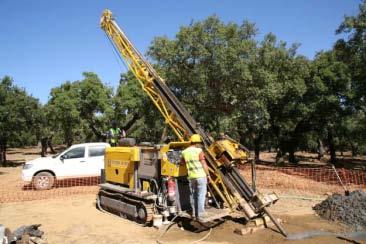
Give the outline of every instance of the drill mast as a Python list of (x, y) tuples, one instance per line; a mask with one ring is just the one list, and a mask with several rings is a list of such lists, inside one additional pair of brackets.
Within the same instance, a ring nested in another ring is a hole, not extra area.
[(212, 181), (209, 182), (209, 186), (215, 196), (219, 198), (223, 208), (230, 209), (232, 213), (237, 213), (248, 219), (267, 214), (278, 228), (282, 234), (286, 236), (286, 232), (273, 216), (272, 216), (266, 207), (275, 202), (278, 198), (263, 195), (253, 189), (246, 181), (240, 173), (236, 165), (242, 161), (247, 159), (248, 152), (243, 149), (240, 144), (230, 139), (215, 141), (211, 139), (194, 119), (165, 83), (152, 66), (132, 44), (124, 33), (115, 21), (110, 10), (105, 10), (101, 18), (101, 27), (106, 33), (109, 38), (139, 82), (143, 90), (150, 98), (174, 132), (180, 141), (187, 141), (192, 134), (199, 134), (203, 140), (203, 149), (208, 165), (210, 174)]

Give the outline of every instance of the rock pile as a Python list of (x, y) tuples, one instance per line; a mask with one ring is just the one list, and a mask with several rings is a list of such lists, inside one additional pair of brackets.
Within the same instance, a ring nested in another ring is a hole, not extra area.
[(327, 199), (313, 207), (317, 214), (324, 218), (328, 220), (335, 221), (339, 221), (344, 223), (356, 229), (366, 229), (366, 192), (358, 190), (350, 193), (349, 196), (344, 196), (336, 193), (329, 197)]
[(38, 229), (41, 225), (42, 224), (38, 224), (26, 226), (25, 225), (18, 228), (13, 232), (11, 232), (9, 228), (4, 228), (4, 226), (0, 224), (0, 243), (9, 244), (47, 244), (46, 240), (42, 239), (44, 232)]

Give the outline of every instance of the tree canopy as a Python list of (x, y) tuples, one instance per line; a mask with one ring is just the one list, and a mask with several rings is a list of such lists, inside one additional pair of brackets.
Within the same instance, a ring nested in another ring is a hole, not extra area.
[(38, 139), (37, 136), (39, 133), (41, 121), (41, 112), (40, 108), (41, 106), (38, 100), (26, 93), (26, 91), (13, 84), (13, 81), (10, 77), (6, 76), (0, 80), (0, 165), (6, 161), (6, 148), (9, 146), (24, 146), (36, 143)]
[[(259, 151), (265, 149), (276, 149), (279, 159), (283, 154), (288, 153), (290, 162), (297, 162), (294, 154), (296, 150), (318, 150), (321, 145), (325, 144), (330, 152), (332, 163), (336, 162), (336, 150), (351, 150), (353, 154), (366, 153), (366, 96), (366, 2), (362, 1), (356, 16), (346, 16), (335, 33), (347, 36), (336, 41), (332, 49), (318, 52), (313, 61), (297, 53), (298, 43), (290, 44), (277, 39), (275, 33), (267, 33), (260, 39), (257, 26), (246, 20), (239, 24), (231, 22), (225, 23), (217, 16), (213, 15), (201, 21), (193, 21), (189, 26), (182, 26), (173, 39), (163, 36), (155, 38), (148, 49), (147, 56), (169, 87), (192, 114), (195, 119), (214, 137), (223, 132), (229, 135), (255, 151), (256, 158), (259, 159)], [(67, 81), (51, 90), (49, 101), (43, 107), (37, 100), (15, 85), (10, 77), (6, 76), (0, 82), (0, 137), (2, 153), (9, 146), (22, 146), (36, 143), (44, 134), (54, 133), (56, 142), (70, 145), (75, 142), (96, 141), (103, 140), (111, 121), (116, 120), (119, 126), (127, 131), (128, 135), (140, 141), (160, 142), (164, 129), (164, 121), (142, 89), (131, 72), (122, 74), (118, 87), (114, 90), (103, 82), (94, 72), (83, 72), (83, 80)]]

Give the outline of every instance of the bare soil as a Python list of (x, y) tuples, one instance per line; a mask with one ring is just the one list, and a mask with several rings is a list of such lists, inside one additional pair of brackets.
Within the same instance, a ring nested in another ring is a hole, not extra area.
[[(41, 157), (41, 148), (38, 144), (38, 146), (29, 147), (21, 148), (8, 148), (7, 151), (7, 160), (6, 167), (15, 167), (23, 165), (24, 163), (28, 161), (36, 158)], [(54, 148), (56, 152), (60, 152), (64, 150), (65, 149), (65, 145), (61, 145), (54, 147)], [(52, 154), (48, 154), (48, 156), (54, 155)]]
[[(16, 202), (6, 202), (0, 203), (0, 223), (13, 230), (22, 225), (42, 224), (41, 230), (45, 231), (45, 238), (51, 243), (139, 243), (155, 243), (165, 228), (158, 230), (152, 227), (144, 227), (122, 218), (99, 211), (95, 206), (95, 194), (85, 191), (68, 191), (63, 195), (62, 193), (54, 195), (50, 199)], [(270, 208), (273, 214), (284, 221), (284, 226), (289, 233), (296, 233), (305, 231), (318, 230), (337, 232), (347, 231), (346, 227), (340, 224), (323, 220), (313, 212), (312, 207), (323, 199), (309, 198), (296, 198), (286, 197), (279, 200), (275, 205)], [(344, 240), (337, 239), (336, 237), (324, 236), (298, 241), (288, 241), (274, 229), (268, 229), (260, 230), (252, 234), (242, 236), (234, 233), (235, 228), (242, 228), (242, 225), (228, 219), (226, 222), (214, 228), (204, 243), (241, 243), (245, 242), (258, 243), (344, 243)], [(40, 148), (27, 148), (23, 150), (11, 150), (8, 158), (14, 167), (0, 168), (0, 195), (2, 189), (7, 188), (7, 191), (19, 191), (20, 166), (26, 161), (39, 156)], [(162, 243), (190, 243), (205, 236), (209, 232), (194, 233), (180, 228), (174, 225), (161, 240)], [(50, 191), (43, 191), (45, 198)], [(291, 182), (296, 177), (290, 177)], [(91, 189), (89, 185), (86, 189)], [(91, 190), (95, 192), (97, 188)]]
[[(300, 151), (295, 153), (295, 157), (297, 160), (296, 166), (301, 167), (309, 167), (307, 166), (316, 167), (320, 167), (332, 165), (329, 163), (330, 157), (327, 153), (319, 161), (317, 153), (306, 152), (304, 151)], [(342, 167), (348, 169), (353, 169), (366, 170), (366, 155), (359, 155), (352, 158), (351, 152), (336, 152), (337, 162), (337, 167)], [(267, 164), (274, 165), (276, 160), (276, 152), (260, 152), (260, 164)], [(279, 166), (295, 166), (290, 163), (287, 160)], [(286, 160), (287, 156), (284, 157)]]
[[(13, 230), (21, 225), (42, 224), (41, 228), (45, 233), (45, 238), (51, 243), (154, 243), (164, 229), (158, 230), (152, 227), (142, 227), (128, 220), (120, 218), (114, 215), (101, 212), (95, 208), (95, 194), (89, 194), (63, 198), (32, 201), (17, 203), (6, 203), (1, 205), (0, 210), (0, 222)], [(283, 199), (272, 209), (274, 214), (282, 219), (285, 227), (289, 233), (294, 233), (312, 230), (323, 230), (337, 232), (345, 230), (343, 226), (323, 220), (314, 214), (311, 209), (313, 202), (287, 199)], [(271, 229), (260, 230), (254, 233), (243, 236), (234, 233), (235, 228), (239, 228), (244, 227), (240, 224), (229, 220), (223, 224), (214, 228), (209, 237), (203, 242), (208, 243), (240, 243), (250, 240), (250, 243), (289, 243), (296, 242), (286, 240), (282, 235)], [(205, 236), (208, 232), (194, 233), (183, 230), (174, 225), (161, 240), (164, 243), (188, 243), (199, 239)], [(302, 241), (308, 243), (345, 243), (335, 237), (316, 237)]]

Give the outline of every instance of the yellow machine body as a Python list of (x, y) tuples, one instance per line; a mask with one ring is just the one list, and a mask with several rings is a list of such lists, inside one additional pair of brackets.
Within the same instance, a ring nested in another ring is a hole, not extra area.
[[(111, 147), (106, 149), (105, 156), (105, 169), (106, 181), (121, 184), (127, 185), (132, 189), (134, 186), (134, 170), (145, 156), (142, 150), (146, 150), (146, 148), (137, 146), (129, 147)], [(181, 163), (180, 152), (190, 145), (190, 141), (184, 141), (180, 142), (172, 142), (160, 146), (159, 149), (153, 149), (158, 151), (158, 156), (160, 167), (160, 172), (162, 176), (179, 177), (187, 176), (187, 170), (186, 165)], [(220, 140), (213, 143), (209, 149), (210, 152), (218, 159), (218, 163), (224, 164), (228, 162), (227, 159), (229, 158), (233, 160), (246, 160), (248, 156), (245, 152), (239, 148), (237, 143), (234, 143), (229, 140)], [(171, 154), (176, 154), (172, 156)]]
[(178, 151), (183, 150), (189, 146), (191, 142), (187, 141), (183, 141), (181, 142), (172, 142), (163, 146), (160, 151), (162, 156), (161, 159), (161, 175), (165, 176), (178, 177), (187, 176), (187, 169), (185, 164), (181, 164), (180, 158), (175, 156), (174, 160), (171, 158), (169, 158), (169, 154), (173, 152), (177, 152)]
[(247, 160), (249, 155), (243, 150), (241, 150), (238, 143), (232, 141), (227, 139), (222, 139), (224, 140), (219, 140), (214, 142), (208, 149), (213, 156), (217, 159), (218, 159), (217, 163), (219, 167), (220, 166), (224, 164), (228, 164), (231, 161), (235, 160), (236, 162), (245, 161)]
[(105, 154), (105, 180), (109, 182), (113, 182), (119, 184), (127, 185), (131, 188), (134, 188), (134, 172), (136, 165), (140, 160), (140, 147), (111, 147), (106, 149)]
[[(130, 188), (134, 188), (134, 171), (145, 158), (149, 154), (144, 153), (147, 149), (144, 147), (135, 146), (133, 147), (111, 147), (106, 149), (105, 154), (105, 181), (124, 185), (128, 185)], [(183, 142), (173, 142), (160, 146), (159, 149), (154, 149), (150, 148), (150, 152), (152, 150), (158, 151), (158, 164), (160, 164), (160, 172), (162, 176), (179, 177), (187, 176), (187, 169), (185, 164), (181, 164), (179, 153), (190, 145), (190, 141), (185, 141)], [(172, 156), (171, 154), (176, 154)]]

